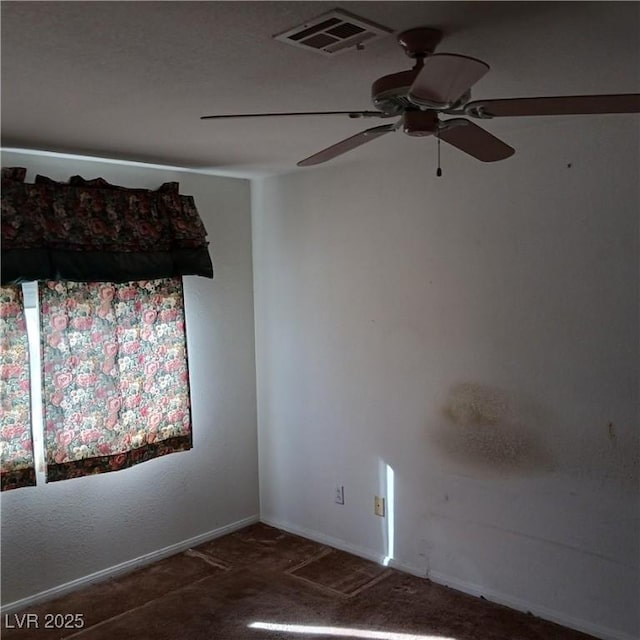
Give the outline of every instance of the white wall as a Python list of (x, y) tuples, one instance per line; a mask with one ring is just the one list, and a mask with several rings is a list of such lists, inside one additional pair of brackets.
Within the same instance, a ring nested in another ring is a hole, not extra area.
[[(376, 557), (392, 555), (398, 566), (608, 638), (638, 637), (639, 556), (638, 469), (638, 296), (639, 128), (635, 116), (609, 116), (487, 124), (517, 148), (515, 157), (497, 164), (481, 164), (443, 144), (444, 177), (435, 178), (435, 142), (394, 134), (376, 142), (380, 161), (364, 162), (354, 150), (343, 162), (255, 182), (252, 193), (261, 506), (262, 519)], [(394, 526), (373, 514), (373, 495), (380, 492), (394, 503)], [(345, 484), (346, 505), (334, 504), (335, 484)], [(394, 469), (395, 495), (387, 495), (386, 465)]]
[(214, 280), (186, 276), (184, 284), (192, 402), (194, 448), (189, 451), (168, 455), (126, 470), (10, 491), (2, 493), (2, 601), (6, 604), (213, 531), (258, 515), (258, 488), (255, 393), (255, 372), (249, 182), (242, 180), (191, 173), (62, 158), (3, 153), (3, 166), (27, 166), (27, 181), (34, 180), (36, 172), (62, 181), (77, 173), (88, 179), (100, 176), (122, 186), (156, 188), (166, 181), (179, 181), (181, 193), (193, 196), (209, 235), (215, 273)]

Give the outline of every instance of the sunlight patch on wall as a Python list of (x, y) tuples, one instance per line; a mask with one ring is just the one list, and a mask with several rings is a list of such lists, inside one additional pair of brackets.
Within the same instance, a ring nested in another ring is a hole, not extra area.
[(394, 557), (395, 549), (395, 476), (393, 468), (387, 463), (385, 468), (386, 484), (386, 507), (387, 529), (387, 552), (383, 562), (383, 566), (388, 566), (390, 562)]

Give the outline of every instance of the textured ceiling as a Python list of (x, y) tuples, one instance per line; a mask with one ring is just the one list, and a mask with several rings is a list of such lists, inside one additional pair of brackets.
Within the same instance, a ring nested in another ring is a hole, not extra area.
[[(640, 3), (630, 2), (211, 2), (2, 2), (2, 146), (65, 152), (217, 170), (248, 175), (295, 170), (295, 162), (372, 124), (336, 116), (233, 121), (200, 121), (199, 115), (264, 111), (370, 109), (370, 85), (377, 77), (412, 66), (391, 35), (369, 44), (362, 51), (352, 50), (330, 58), (280, 43), (271, 37), (337, 6), (391, 28), (395, 32), (418, 26), (440, 27), (446, 34), (438, 50), (476, 56), (491, 65), (491, 71), (474, 88), (474, 99), (544, 95), (640, 92)], [(404, 142), (415, 148), (416, 140), (388, 141), (389, 135), (333, 161), (342, 162), (387, 154), (400, 162)], [(484, 125), (494, 133), (506, 136), (514, 127), (539, 126), (543, 136), (545, 118), (496, 120)], [(579, 116), (600, 122), (603, 117)]]

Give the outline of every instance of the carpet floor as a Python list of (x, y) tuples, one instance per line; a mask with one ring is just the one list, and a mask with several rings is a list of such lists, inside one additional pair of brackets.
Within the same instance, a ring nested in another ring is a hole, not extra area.
[[(588, 636), (540, 619), (377, 564), (259, 523), (127, 574), (92, 585), (20, 613), (3, 616), (3, 640), (39, 640), (76, 638), (80, 640), (201, 640), (295, 640), (299, 638), (363, 638), (367, 640), (589, 640)], [(53, 626), (71, 626), (67, 629), (44, 629), (46, 620)], [(82, 628), (74, 628), (78, 623), (73, 614), (82, 614)], [(16, 628), (20, 621), (24, 626), (31, 619), (30, 628)]]

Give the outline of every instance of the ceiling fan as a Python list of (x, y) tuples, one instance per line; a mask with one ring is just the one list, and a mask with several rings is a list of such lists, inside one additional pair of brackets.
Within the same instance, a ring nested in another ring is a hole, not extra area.
[[(399, 118), (396, 122), (369, 128), (328, 147), (298, 162), (298, 166), (310, 166), (323, 163), (381, 136), (399, 129), (410, 136), (426, 136), (433, 135), (481, 161), (490, 162), (506, 159), (516, 152), (513, 148), (467, 118), (486, 119), (509, 116), (537, 116), (593, 114), (640, 113), (640, 94), (623, 94), (513, 98), (470, 101), (470, 88), (489, 71), (489, 65), (478, 59), (458, 54), (434, 53), (443, 35), (441, 31), (426, 26), (399, 33), (398, 42), (408, 56), (415, 60), (414, 68), (378, 78), (372, 85), (372, 101), (378, 111), (333, 111), (214, 115), (202, 116), (201, 119), (344, 115), (354, 118)], [(445, 120), (440, 119), (441, 114), (455, 116)]]

